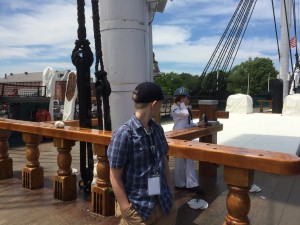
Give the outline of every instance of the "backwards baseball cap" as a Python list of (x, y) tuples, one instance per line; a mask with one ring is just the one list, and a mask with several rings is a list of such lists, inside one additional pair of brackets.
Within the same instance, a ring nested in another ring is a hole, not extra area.
[(151, 103), (149, 102), (164, 100), (164, 96), (161, 88), (158, 84), (151, 82), (143, 82), (145, 83), (140, 83), (135, 89), (133, 92), (136, 96), (138, 98), (134, 99), (136, 103)]

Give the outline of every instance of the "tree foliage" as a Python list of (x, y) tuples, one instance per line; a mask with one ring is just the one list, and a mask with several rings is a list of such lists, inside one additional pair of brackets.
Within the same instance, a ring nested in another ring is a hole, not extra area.
[(254, 60), (250, 59), (234, 67), (230, 72), (218, 71), (214, 71), (201, 76), (184, 73), (179, 74), (175, 72), (166, 73), (156, 77), (154, 81), (162, 87), (164, 93), (172, 96), (177, 88), (184, 87), (190, 91), (190, 96), (201, 96), (212, 97), (215, 99), (227, 99), (228, 95), (239, 93), (247, 94), (248, 80), (248, 73), (249, 75), (249, 94), (252, 95), (265, 94), (268, 90), (268, 80), (275, 79), (278, 73), (275, 68), (272, 61), (267, 58), (255, 58)]
[(247, 94), (248, 84), (248, 75), (249, 77), (249, 95), (257, 95), (269, 92), (268, 91), (268, 82), (271, 80), (276, 78), (278, 73), (273, 64), (272, 60), (265, 58), (256, 58), (252, 61), (251, 57), (248, 61), (244, 62), (239, 65), (235, 66), (231, 71), (228, 78), (227, 91), (232, 94), (239, 93)]
[(155, 77), (155, 82), (159, 84), (162, 88), (164, 93), (169, 95), (173, 95), (176, 89), (180, 87), (186, 87), (189, 91), (191, 96), (213, 96), (217, 97), (219, 95), (223, 95), (226, 93), (227, 81), (228, 74), (220, 70), (219, 73), (215, 72), (209, 73), (204, 76), (192, 75), (188, 73), (183, 73), (179, 74), (174, 72), (167, 73), (160, 76)]
[(188, 73), (183, 73), (179, 74), (174, 72), (169, 72), (171, 73), (167, 73), (160, 76), (155, 77), (155, 82), (159, 84), (162, 88), (164, 93), (169, 95), (173, 95), (176, 89), (180, 87), (184, 87), (188, 89), (189, 90), (191, 95), (193, 95), (192, 91), (195, 87), (195, 83), (196, 85), (198, 82), (199, 77), (198, 76), (194, 76)]

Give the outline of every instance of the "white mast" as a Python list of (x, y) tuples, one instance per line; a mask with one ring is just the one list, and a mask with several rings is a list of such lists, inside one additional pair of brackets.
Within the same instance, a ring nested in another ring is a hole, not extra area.
[[(287, 96), (289, 91), (288, 89), (289, 81), (288, 83), (289, 65), (289, 56), (290, 48), (289, 41), (288, 30), (290, 30), (291, 20), (291, 0), (281, 0), (281, 34), (280, 55), (280, 71), (279, 78), (283, 80), (283, 99)], [(286, 21), (286, 17), (287, 19), (289, 21)]]
[(141, 82), (149, 81), (153, 81), (152, 64), (152, 25), (150, 22), (153, 15), (153, 4), (157, 4), (159, 1), (133, 0), (99, 0), (101, 40), (102, 42), (103, 60), (105, 69), (108, 74), (107, 77), (110, 83), (112, 91), (110, 97), (110, 101), (112, 124), (112, 130), (117, 128), (130, 118), (134, 111), (133, 102), (131, 99), (133, 89)]

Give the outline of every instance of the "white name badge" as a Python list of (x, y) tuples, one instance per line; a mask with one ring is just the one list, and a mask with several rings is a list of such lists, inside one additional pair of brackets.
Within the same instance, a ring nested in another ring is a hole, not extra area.
[(160, 195), (160, 177), (158, 176), (155, 176), (148, 178), (148, 195)]

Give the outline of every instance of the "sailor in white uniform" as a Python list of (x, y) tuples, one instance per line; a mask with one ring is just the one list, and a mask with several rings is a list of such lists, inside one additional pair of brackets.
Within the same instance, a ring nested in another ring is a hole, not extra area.
[[(190, 111), (187, 106), (189, 99), (189, 93), (187, 89), (183, 87), (176, 89), (174, 96), (174, 103), (171, 108), (171, 115), (173, 119), (174, 123), (173, 130), (177, 130), (185, 128), (193, 127), (198, 125), (197, 123), (193, 123)], [(175, 189), (186, 189), (202, 195), (200, 187), (199, 189), (199, 184), (194, 166), (194, 161), (190, 159), (180, 158), (175, 158)]]

